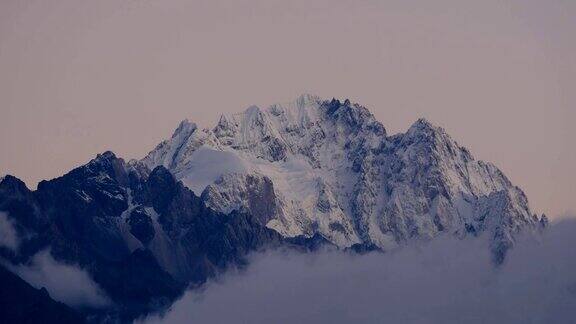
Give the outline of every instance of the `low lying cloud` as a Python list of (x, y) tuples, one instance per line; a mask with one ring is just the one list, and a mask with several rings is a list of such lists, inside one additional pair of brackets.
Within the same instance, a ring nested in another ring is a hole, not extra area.
[(8, 216), (8, 214), (4, 212), (0, 212), (0, 247), (5, 247), (14, 251), (18, 250), (19, 242), (17, 232), (12, 221)]
[(18, 275), (23, 279), (36, 288), (40, 288), (45, 287), (52, 298), (75, 308), (90, 307), (100, 308), (110, 304), (109, 300), (99, 287), (90, 277), (88, 273), (78, 267), (59, 263), (53, 258), (47, 249), (35, 255), (30, 266), (18, 266), (6, 265), (10, 270)]
[(426, 245), (408, 247), (397, 252), (387, 254), (373, 253), (360, 256), (334, 251), (328, 251), (312, 254), (302, 254), (277, 252), (255, 255), (248, 270), (242, 273), (228, 274), (216, 282), (211, 282), (201, 291), (190, 291), (174, 304), (164, 317), (155, 316), (144, 319), (145, 323), (353, 323), (570, 323), (576, 316), (576, 220), (564, 220), (554, 225), (539, 239), (523, 239), (508, 256), (506, 263), (497, 269), (491, 265), (486, 239), (459, 240), (450, 238), (440, 238)]

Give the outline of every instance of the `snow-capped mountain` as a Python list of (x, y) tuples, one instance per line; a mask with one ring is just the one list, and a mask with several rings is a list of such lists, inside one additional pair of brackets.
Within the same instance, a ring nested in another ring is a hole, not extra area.
[(222, 115), (214, 129), (201, 129), (187, 120), (183, 120), (170, 139), (161, 143), (141, 161), (150, 169), (160, 165), (168, 169), (210, 207), (224, 213), (239, 210), (252, 214), (264, 225), (287, 237), (320, 235), (342, 248), (358, 244), (390, 250), (413, 239), (430, 239), (444, 232), (460, 236), (487, 233), (493, 237), (493, 249), (496, 261), (501, 261), (505, 252), (514, 242), (514, 235), (524, 229), (534, 230), (547, 221), (531, 214), (525, 194), (510, 182), (502, 172), (492, 164), (475, 160), (468, 150), (460, 146), (442, 129), (423, 119), (416, 121), (405, 133), (388, 136), (384, 127), (366, 108), (348, 101), (325, 101), (310, 95), (302, 95), (292, 103), (272, 105), (263, 110), (253, 105), (240, 114)]
[[(390, 250), (414, 240), (427, 240), (444, 233), (461, 237), (468, 235), (490, 235), (494, 262), (500, 264), (520, 231), (536, 231), (547, 223), (546, 219), (531, 214), (525, 194), (516, 187), (493, 165), (476, 160), (441, 129), (419, 119), (406, 133), (388, 136), (385, 129), (366, 108), (346, 101), (326, 101), (305, 94), (292, 103), (273, 105), (265, 109), (252, 106), (242, 113), (222, 116), (213, 129), (201, 129), (185, 119), (169, 139), (161, 143), (141, 161), (125, 161), (111, 152), (100, 153), (96, 158), (58, 178), (40, 182), (36, 190), (31, 190), (19, 179), (10, 175), (0, 178), (0, 212), (4, 221), (1, 229), (15, 238), (8, 243), (0, 241), (0, 263), (8, 268), (31, 266), (36, 255), (47, 253), (57, 262), (74, 265), (86, 272), (114, 304), (102, 310), (84, 309), (80, 315), (94, 320), (128, 322), (140, 316), (165, 309), (189, 287), (196, 287), (226, 270), (247, 264), (246, 256), (255, 251), (276, 248), (309, 251), (330, 244), (360, 252), (375, 249)], [(11, 292), (31, 296), (46, 305), (45, 314), (69, 313), (42, 293), (18, 283), (0, 270), (0, 279), (12, 285)]]

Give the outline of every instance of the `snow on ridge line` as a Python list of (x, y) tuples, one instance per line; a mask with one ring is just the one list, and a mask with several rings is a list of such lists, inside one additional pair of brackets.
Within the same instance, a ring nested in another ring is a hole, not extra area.
[[(348, 100), (341, 102), (337, 100), (325, 101), (310, 95), (302, 95), (291, 103), (270, 105), (266, 110), (253, 106), (240, 113), (221, 116), (213, 130), (194, 130), (188, 134), (182, 122), (172, 139), (164, 142), (142, 160), (149, 166), (164, 165), (198, 195), (215, 180), (222, 179), (208, 194), (217, 194), (221, 212), (241, 207), (258, 214), (258, 208), (249, 201), (255, 195), (268, 197), (273, 215), (268, 226), (287, 236), (320, 234), (341, 247), (363, 242), (389, 249), (414, 237), (431, 238), (442, 232), (449, 231), (459, 236), (482, 230), (510, 233), (535, 225), (524, 194), (513, 186), (500, 170), (491, 164), (475, 160), (468, 150), (460, 146), (441, 128), (422, 118), (417, 120), (405, 133), (387, 136), (384, 128), (367, 109)], [(248, 182), (222, 176), (233, 174), (251, 174), (271, 179), (273, 194), (268, 196), (263, 182)], [(510, 205), (487, 203), (486, 199), (497, 199), (496, 191), (501, 191)], [(512, 236), (497, 234), (503, 240)], [(511, 242), (501, 242), (507, 247)]]

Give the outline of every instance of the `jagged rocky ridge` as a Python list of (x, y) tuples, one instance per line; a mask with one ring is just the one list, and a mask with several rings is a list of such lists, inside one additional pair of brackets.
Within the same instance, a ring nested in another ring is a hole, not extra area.
[(205, 206), (201, 199), (175, 179), (162, 165), (151, 170), (137, 161), (126, 163), (109, 151), (58, 179), (40, 182), (36, 191), (29, 190), (23, 182), (12, 176), (6, 176), (0, 183), (0, 211), (6, 212), (19, 237), (19, 245), (15, 249), (0, 245), (0, 260), (11, 265), (28, 265), (37, 253), (48, 249), (57, 262), (79, 266), (101, 287), (112, 302), (110, 307), (103, 309), (83, 309), (83, 313), (97, 323), (102, 320), (128, 322), (138, 316), (166, 308), (188, 287), (198, 285), (230, 267), (244, 266), (247, 252), (265, 248), (283, 246), (298, 248), (314, 247), (320, 239), (295, 238), (287, 240), (273, 230), (266, 227), (249, 214), (235, 211), (223, 214)]
[(547, 221), (531, 214), (525, 194), (510, 182), (502, 172), (492, 164), (476, 160), (466, 148), (460, 146), (442, 129), (421, 118), (405, 133), (389, 136), (383, 126), (366, 108), (348, 101), (324, 101), (312, 95), (302, 95), (294, 103), (276, 104), (264, 109), (253, 106), (240, 114), (222, 115), (214, 129), (201, 129), (187, 120), (182, 121), (171, 138), (161, 143), (141, 161), (150, 168), (161, 165), (168, 169), (187, 186), (202, 197), (208, 206), (225, 213), (237, 210), (249, 212), (262, 224), (286, 237), (320, 235), (340, 247), (369, 246), (385, 250), (392, 249), (414, 239), (430, 239), (441, 233), (449, 233), (458, 236), (486, 234), (491, 236), (495, 262), (501, 262), (507, 249), (513, 245), (515, 235), (521, 231), (533, 231)]
[(170, 139), (161, 143), (141, 161), (125, 162), (110, 152), (98, 155), (95, 159), (59, 178), (41, 182), (35, 191), (29, 190), (22, 181), (10, 175), (0, 178), (0, 208), (15, 226), (19, 239), (17, 249), (0, 245), (0, 259), (12, 265), (29, 265), (34, 255), (47, 249), (58, 262), (80, 266), (102, 288), (112, 302), (109, 308), (81, 310), (92, 321), (130, 321), (137, 316), (166, 308), (189, 286), (195, 286), (231, 267), (244, 266), (246, 254), (259, 249), (281, 247), (311, 249), (331, 243), (342, 248), (360, 251), (379, 249), (387, 251), (415, 240), (429, 240), (442, 233), (463, 237), (467, 235), (487, 235), (491, 237), (494, 262), (501, 263), (519, 232), (534, 232), (546, 224), (545, 217), (539, 218), (531, 213), (524, 193), (516, 187), (493, 165), (476, 160), (441, 129), (419, 119), (406, 133), (389, 136), (384, 128), (366, 108), (346, 101), (326, 101), (305, 94), (292, 103), (271, 106), (263, 110), (254, 106), (241, 113), (222, 117), (213, 129), (201, 129), (189, 121), (183, 121)]

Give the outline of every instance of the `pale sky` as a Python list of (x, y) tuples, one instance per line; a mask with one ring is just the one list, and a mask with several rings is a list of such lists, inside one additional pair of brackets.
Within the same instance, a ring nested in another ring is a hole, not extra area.
[(570, 0), (370, 0), (292, 0), (204, 0), (0, 0), (0, 174), (15, 174), (33, 188), (39, 180), (56, 177), (108, 149), (125, 158), (141, 158), (163, 139), (169, 137), (181, 119), (187, 118), (205, 127), (213, 126), (222, 112), (238, 112), (253, 104), (262, 105), (290, 101), (302, 93), (311, 93), (326, 98), (348, 98), (369, 108), (391, 134), (404, 131), (421, 116), (444, 128), (461, 144), (470, 149), (476, 158), (496, 163), (514, 183), (526, 191), (533, 211), (554, 217), (576, 210), (576, 1)]

